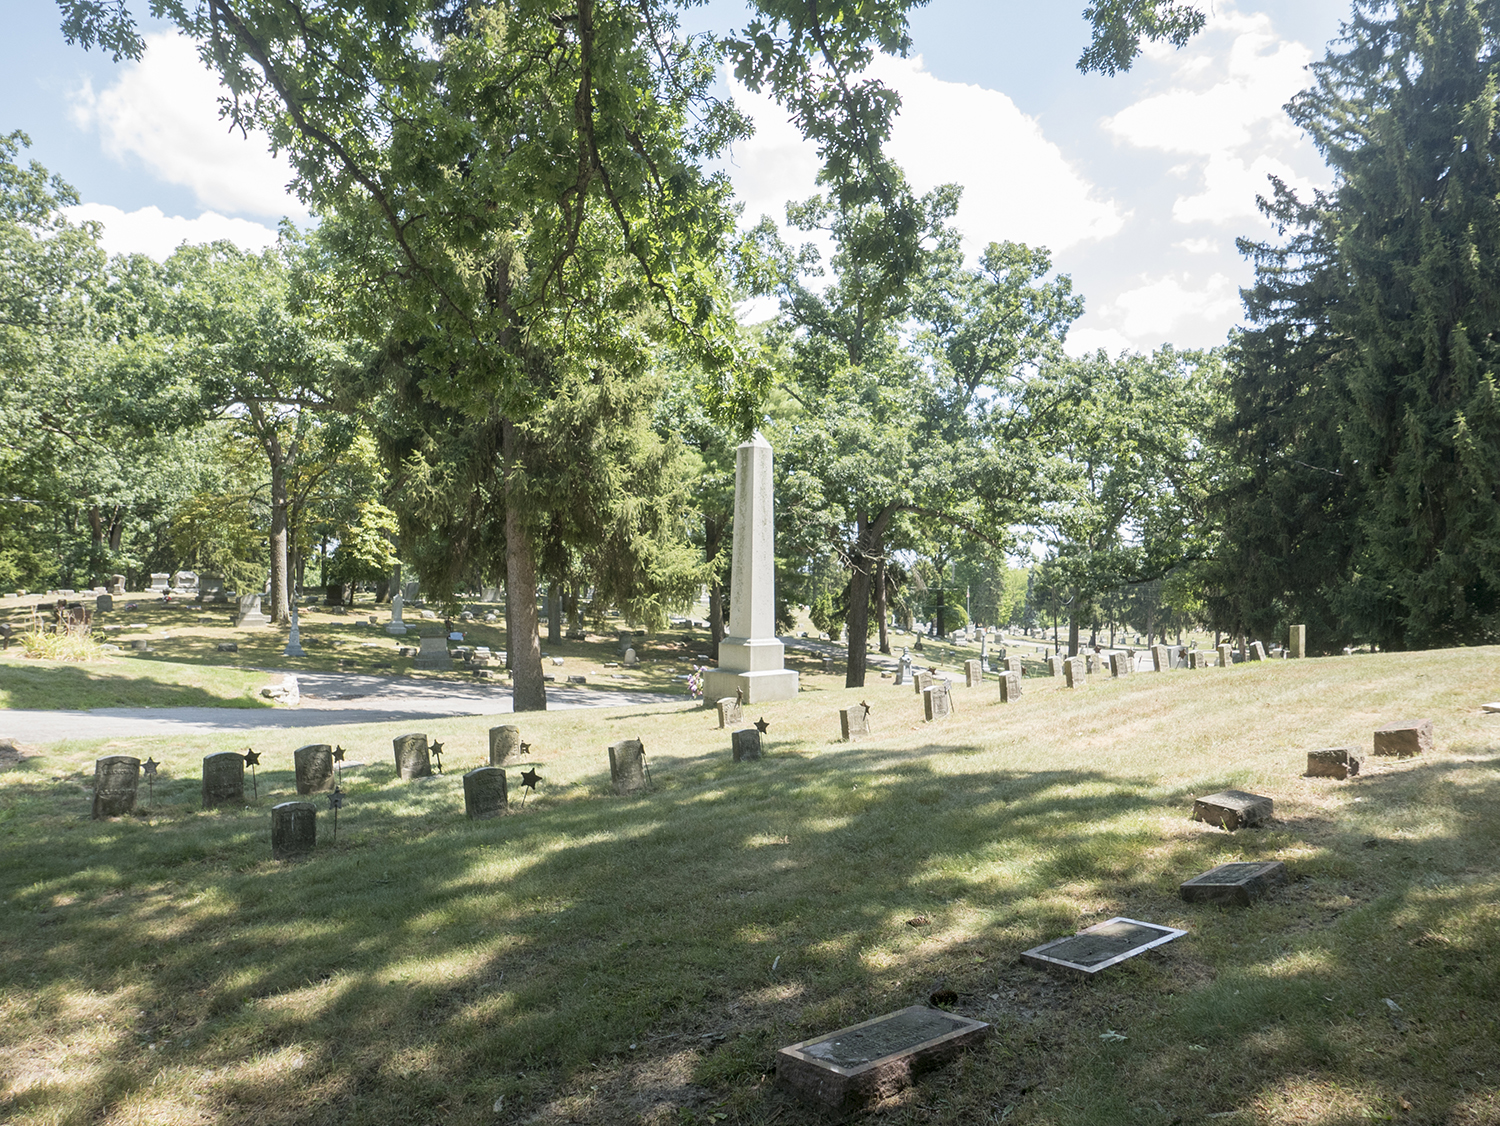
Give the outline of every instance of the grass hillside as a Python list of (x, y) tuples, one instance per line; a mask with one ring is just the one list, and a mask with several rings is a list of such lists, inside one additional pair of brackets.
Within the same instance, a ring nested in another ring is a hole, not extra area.
[[(1000, 705), (995, 683), (955, 691), (955, 716), (927, 725), (911, 688), (834, 689), (747, 713), (770, 723), (765, 760), (734, 765), (712, 711), (685, 703), (520, 717), (543, 783), (526, 802), (512, 769), (512, 816), (473, 825), (463, 819), (461, 772), (483, 761), (488, 718), (434, 721), (426, 731), (445, 743), (446, 776), (405, 785), (394, 779), (390, 726), (302, 731), (259, 743), (258, 800), (243, 810), (198, 810), (200, 757), (244, 742), (217, 737), (62, 743), (0, 769), (0, 1123), (79, 1123), (814, 1123), (823, 1120), (773, 1087), (776, 1048), (949, 991), (948, 1007), (995, 1025), (987, 1044), (879, 1107), (881, 1123), (1500, 1123), (1500, 719), (1478, 709), (1500, 695), (1500, 650), (1484, 649), (1285, 662), (1094, 681), (1083, 691), (1029, 678), (1020, 704)], [(269, 859), (269, 806), (291, 797), (295, 745), (340, 742), (354, 759), (335, 845), (327, 811), (314, 858), (286, 865)], [(1186, 928), (1187, 936), (1086, 983), (1058, 980), (1017, 963), (1020, 951), (1117, 914)], [(1307, 750), (1345, 744), (1368, 748), (1374, 727), (1417, 716), (1435, 720), (1438, 750), (1418, 761), (1373, 760), (1350, 782), (1302, 778)], [(1294, 882), (1252, 909), (1189, 906), (1176, 885), (1221, 861), (1275, 858), (1286, 861)], [(136, 817), (89, 821), (93, 759), (112, 752), (157, 757), (163, 773)], [(1233, 834), (1188, 820), (1193, 796), (1228, 786), (1274, 796), (1277, 822)], [(642, 737), (656, 791), (627, 799), (608, 793), (607, 744)], [(868, 699), (874, 736), (853, 746), (838, 742), (837, 706)]]

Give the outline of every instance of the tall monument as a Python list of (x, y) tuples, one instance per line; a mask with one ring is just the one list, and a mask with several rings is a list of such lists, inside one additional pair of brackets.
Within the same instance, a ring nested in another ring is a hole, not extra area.
[(705, 674), (704, 697), (708, 704), (740, 692), (745, 704), (794, 699), (799, 687), (799, 674), (783, 667), (784, 647), (775, 634), (775, 600), (772, 448), (759, 432), (737, 448), (733, 553), (730, 589), (730, 619), (728, 635), (720, 642), (718, 668)]

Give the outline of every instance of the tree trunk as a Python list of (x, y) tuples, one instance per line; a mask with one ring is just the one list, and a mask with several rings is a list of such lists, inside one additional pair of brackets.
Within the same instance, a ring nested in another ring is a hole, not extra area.
[[(711, 656), (717, 661), (719, 654), (719, 646), (725, 635), (723, 589), (716, 572), (709, 588), (709, 616), (711, 636)], [(724, 521), (705, 516), (705, 559), (711, 564), (717, 559), (722, 549), (724, 534)]]
[[(511, 585), (507, 578), (503, 591), (504, 609), (506, 628), (506, 658), (504, 664), (505, 669), (513, 669), (514, 637), (514, 616), (512, 612)], [(507, 555), (507, 573), (509, 565)]]
[(1076, 615), (1070, 613), (1069, 618), (1068, 645), (1068, 656), (1077, 656), (1079, 652), (1080, 625)]
[(287, 485), (284, 465), (273, 459), (271, 465), (271, 526), (270, 531), (271, 619), (273, 623), (290, 623), (288, 569), (288, 508)]
[(516, 487), (514, 470), (517, 460), (519, 440), (511, 421), (502, 425), (502, 442), (506, 468), (505, 487), (505, 519), (509, 653), (512, 671), (514, 712), (545, 710), (547, 703), (539, 643), (534, 549), (522, 515), (522, 500)]
[(936, 630), (936, 636), (940, 639), (946, 636), (946, 614), (945, 593), (940, 577), (937, 591)]
[(850, 586), (850, 595), (846, 625), (848, 636), (846, 687), (864, 687), (867, 665), (866, 649), (869, 630), (869, 614), (874, 562), (883, 556), (883, 535), (891, 513), (885, 511), (872, 523), (861, 516), (858, 523), (857, 536), (850, 554), (852, 572)]
[(569, 585), (565, 607), (570, 632), (582, 635), (584, 630), (581, 608), (582, 591), (579, 583), (575, 582)]
[(104, 557), (103, 548), (105, 531), (102, 513), (97, 505), (91, 505), (88, 510), (88, 519), (91, 531), (91, 550), (90, 554), (91, 580), (93, 584), (103, 583), (107, 584), (107, 578), (104, 574)]
[(547, 591), (548, 645), (556, 645), (562, 643), (562, 605), (561, 584), (554, 582), (549, 584)]
[(891, 655), (891, 650), (887, 622), (888, 613), (886, 580), (887, 574), (886, 561), (883, 555), (878, 562), (875, 577), (875, 586), (876, 608), (878, 623), (879, 650), (882, 654)]

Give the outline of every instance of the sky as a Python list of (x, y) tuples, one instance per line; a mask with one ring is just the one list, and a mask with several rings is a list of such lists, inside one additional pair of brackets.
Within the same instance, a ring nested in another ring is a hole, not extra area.
[[(1328, 175), (1316, 150), (1287, 119), (1282, 106), (1311, 80), (1306, 66), (1322, 56), (1348, 14), (1348, 0), (1213, 0), (1207, 29), (1182, 49), (1150, 47), (1129, 74), (1080, 76), (1074, 64), (1090, 38), (1081, 0), (934, 0), (913, 14), (911, 55), (877, 60), (873, 71), (904, 99), (889, 149), (918, 191), (953, 181), (965, 189), (956, 221), (972, 258), (992, 241), (1011, 240), (1049, 247), (1057, 270), (1070, 276), (1087, 309), (1068, 337), (1072, 353), (1218, 345), (1242, 318), (1238, 290), (1253, 277), (1234, 240), (1275, 237), (1254, 203), (1273, 173), (1304, 192), (1327, 183)], [(75, 186), (83, 201), (74, 214), (103, 223), (107, 249), (165, 256), (181, 242), (226, 238), (253, 249), (270, 243), (283, 216), (306, 224), (306, 210), (285, 189), (290, 170), (268, 152), (264, 136), (232, 134), (218, 115), (219, 86), (186, 42), (154, 24), (142, 62), (121, 61), (65, 44), (50, 0), (12, 0), (0, 56), (0, 134), (21, 128), (33, 141), (28, 155)], [(765, 214), (782, 221), (786, 204), (815, 192), (816, 155), (774, 104), (736, 87), (725, 84), (756, 120), (756, 136), (736, 146), (728, 164), (749, 225)], [(746, 22), (744, 0), (710, 0), (690, 13), (689, 29), (733, 30)]]

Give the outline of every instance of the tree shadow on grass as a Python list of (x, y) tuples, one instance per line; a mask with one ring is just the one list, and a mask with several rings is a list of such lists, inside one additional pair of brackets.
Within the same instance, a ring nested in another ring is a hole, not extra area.
[[(1152, 783), (1089, 771), (935, 770), (935, 756), (978, 748), (926, 746), (900, 756), (875, 748), (773, 756), (760, 763), (683, 762), (664, 769), (654, 795), (607, 797), (602, 775), (495, 822), (465, 823), (456, 775), (404, 786), (371, 767), (343, 813), (337, 848), (321, 813), (323, 848), (303, 864), (270, 862), (267, 809), (94, 823), (58, 811), (59, 796), (39, 780), (6, 790), (16, 799), (0, 817), (8, 958), (0, 978), (31, 1007), (25, 1022), (66, 1044), (90, 1043), (97, 1065), (70, 1078), (35, 1063), (0, 1096), (0, 1119), (86, 1121), (157, 1098), (213, 1121), (680, 1121), (712, 1111), (744, 1121), (819, 1122), (821, 1117), (767, 1092), (776, 1047), (926, 998), (938, 981), (1003, 1035), (890, 1108), (894, 1120), (982, 1121), (1006, 1105), (1029, 1105), (1046, 1121), (1165, 1121), (1233, 1110), (1288, 1086), (1358, 1080), (1359, 1096), (1317, 1119), (1341, 1124), (1393, 1086), (1393, 1065), (1451, 1080), (1476, 1042), (1438, 1029), (1422, 1008), (1465, 998), (1481, 1033), (1495, 985), (1483, 975), (1496, 938), (1481, 909), (1488, 883), (1462, 879), (1495, 834), (1481, 820), (1499, 794), (1496, 781), (1445, 783), (1463, 764), (1371, 779), (1359, 792), (1373, 808), (1410, 806), (1414, 792), (1444, 792), (1463, 831), (1421, 839), (1444, 866), (1410, 874), (1363, 845), (1362, 828), (1329, 827), (1312, 843), (1287, 830), (1163, 838), (1143, 827), (1164, 801)], [(1014, 964), (1018, 951), (1106, 916), (1107, 911), (1190, 925), (1191, 936), (1090, 985), (1058, 985)], [(1225, 856), (1298, 849), (1296, 885), (1249, 912), (1184, 906), (1175, 885)], [(1401, 1049), (1364, 995), (1396, 987), (1367, 979), (1391, 950), (1422, 991)], [(121, 997), (141, 1017), (94, 1026), (85, 998)], [(288, 788), (288, 771), (264, 772), (266, 792)], [(1441, 1106), (1460, 1107), (1461, 1083)], [(185, 803), (190, 779), (169, 796)], [(1097, 1039), (1119, 1027), (1125, 1042)]]

